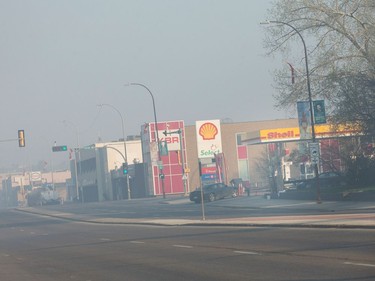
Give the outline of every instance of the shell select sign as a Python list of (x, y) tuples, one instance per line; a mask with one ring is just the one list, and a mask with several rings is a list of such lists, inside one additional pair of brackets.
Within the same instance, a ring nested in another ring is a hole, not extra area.
[(206, 121), (196, 121), (197, 149), (198, 147), (198, 158), (214, 158), (214, 155), (222, 152), (221, 132), (220, 125), (220, 120), (208, 120)]

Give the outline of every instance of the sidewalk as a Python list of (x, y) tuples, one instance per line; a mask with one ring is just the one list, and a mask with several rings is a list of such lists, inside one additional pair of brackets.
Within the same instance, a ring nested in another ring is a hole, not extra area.
[[(278, 209), (298, 211), (316, 211), (323, 214), (315, 215), (292, 215), (276, 216), (276, 215), (256, 217), (232, 218), (228, 218), (212, 220), (208, 219), (189, 224), (200, 225), (221, 225), (244, 226), (305, 227), (336, 228), (366, 228), (375, 229), (375, 202), (347, 201), (326, 201), (319, 204), (311, 201), (276, 199), (267, 200), (262, 197), (240, 197), (233, 199), (229, 199), (212, 202), (210, 206), (217, 206), (229, 208), (253, 209), (271, 209), (277, 211)], [(189, 198), (170, 200), (167, 204), (188, 204)], [(345, 214), (335, 214), (335, 212), (344, 211), (350, 211)]]
[[(148, 218), (136, 219), (109, 217), (99, 218), (92, 215), (82, 215), (69, 212), (69, 208), (64, 208), (59, 210), (55, 210), (46, 208), (31, 208), (33, 207), (20, 208), (17, 210), (31, 213), (82, 222), (110, 224), (133, 224), (154, 225), (177, 226), (238, 226), (288, 227), (335, 228), (362, 228), (375, 229), (375, 202), (329, 201), (318, 204), (316, 202), (297, 200), (285, 200), (281, 199), (269, 200), (259, 197), (241, 197), (233, 199), (226, 199), (208, 203), (212, 207), (252, 209), (274, 210), (273, 214), (268, 216), (230, 218), (212, 219), (208, 216), (202, 217), (195, 219), (154, 219)], [(185, 197), (175, 197), (164, 199), (155, 198), (160, 204), (194, 204)], [(274, 215), (277, 211), (282, 209), (292, 210), (297, 213), (300, 211), (311, 211), (315, 213), (314, 215)], [(334, 214), (341, 211), (341, 214)]]

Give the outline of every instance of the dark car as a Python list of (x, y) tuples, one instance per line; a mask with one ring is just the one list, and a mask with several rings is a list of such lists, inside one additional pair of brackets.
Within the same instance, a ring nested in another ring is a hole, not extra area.
[[(346, 184), (345, 178), (337, 173), (333, 172), (326, 172), (319, 174), (319, 183), (320, 187), (336, 187), (345, 186)], [(315, 177), (307, 180), (303, 181), (298, 184), (297, 185), (297, 189), (314, 188), (316, 185)]]
[(222, 199), (228, 197), (236, 197), (237, 195), (237, 190), (234, 186), (229, 186), (223, 183), (215, 183), (213, 184), (205, 185), (201, 191), (201, 188), (197, 188), (196, 190), (191, 192), (189, 196), (190, 200), (196, 203), (202, 202), (202, 198), (201, 194), (203, 193), (203, 200), (211, 202), (217, 200)]

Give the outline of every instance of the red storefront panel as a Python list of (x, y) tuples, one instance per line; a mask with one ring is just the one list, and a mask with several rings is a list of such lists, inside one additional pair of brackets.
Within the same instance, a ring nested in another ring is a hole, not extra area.
[[(158, 122), (158, 134), (160, 142), (166, 142), (168, 149), (168, 155), (161, 156), (161, 158), (163, 169), (159, 170), (157, 166), (153, 166), (154, 195), (163, 195), (162, 180), (158, 177), (161, 170), (164, 175), (164, 194), (174, 194), (183, 193), (184, 189), (182, 177), (183, 177), (182, 167), (181, 146), (183, 147), (185, 162), (185, 166), (187, 162), (184, 127), (183, 121), (172, 121), (170, 122)], [(150, 129), (150, 137), (152, 142), (156, 140), (155, 126), (152, 122), (149, 127)], [(165, 136), (164, 132), (168, 133)], [(178, 133), (180, 129), (181, 133)]]
[(246, 160), (248, 158), (247, 153), (247, 146), (243, 145), (244, 146), (238, 146), (237, 149), (238, 156), (238, 160), (244, 160), (244, 159)]

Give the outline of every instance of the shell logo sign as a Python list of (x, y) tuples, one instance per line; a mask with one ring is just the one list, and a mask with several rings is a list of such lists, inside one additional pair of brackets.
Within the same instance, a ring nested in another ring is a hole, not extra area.
[(220, 120), (209, 120), (207, 121), (196, 121), (197, 146), (198, 148), (198, 158), (214, 158), (215, 154), (222, 153), (221, 133), (220, 124)]
[[(293, 128), (283, 128), (264, 130), (260, 130), (260, 138), (261, 142), (287, 141), (298, 140), (304, 140), (301, 135), (298, 127)], [(323, 138), (345, 136), (358, 135), (361, 131), (356, 128), (352, 126), (340, 126), (337, 128), (335, 128), (330, 125), (322, 124), (324, 125), (316, 125), (315, 128), (316, 138)]]
[(204, 123), (199, 129), (199, 135), (202, 136), (203, 140), (211, 140), (215, 139), (216, 134), (217, 136), (218, 131), (217, 127), (212, 123), (208, 122), (209, 123)]
[(276, 129), (260, 130), (260, 136), (261, 142), (268, 142), (286, 140), (298, 140), (300, 139), (300, 135), (299, 128), (280, 128)]

